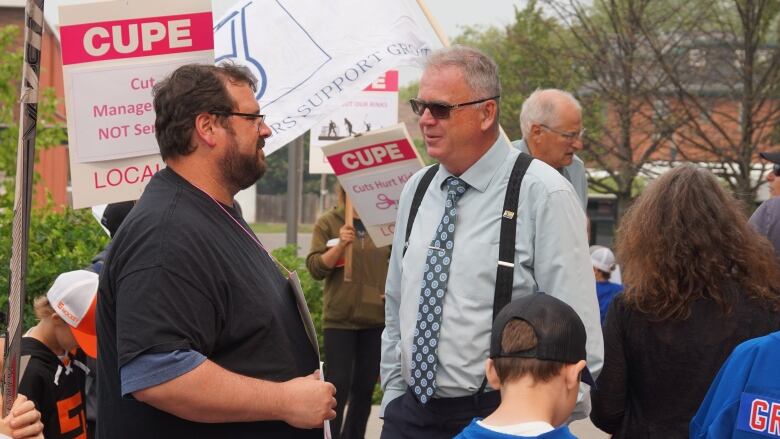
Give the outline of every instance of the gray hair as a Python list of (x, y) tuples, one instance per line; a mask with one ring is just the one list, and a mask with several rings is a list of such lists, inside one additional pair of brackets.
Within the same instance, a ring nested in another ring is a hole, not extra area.
[(561, 100), (568, 100), (581, 114), (582, 110), (580, 103), (577, 100), (571, 93), (557, 89), (537, 89), (524, 101), (520, 112), (519, 121), (523, 138), (526, 139), (530, 134), (531, 128), (533, 124), (543, 124), (553, 126), (558, 124), (558, 103)]
[(426, 61), (426, 70), (432, 68), (455, 67), (460, 69), (468, 86), (477, 94), (474, 98), (476, 99), (500, 96), (501, 92), (501, 86), (497, 66), (491, 58), (477, 49), (460, 45), (454, 45), (450, 47), (441, 49), (431, 54)]

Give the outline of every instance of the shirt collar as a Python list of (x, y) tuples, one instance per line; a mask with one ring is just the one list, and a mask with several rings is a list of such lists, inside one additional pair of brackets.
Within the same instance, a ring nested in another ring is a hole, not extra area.
[(522, 152), (523, 152), (530, 155), (530, 152), (528, 147), (527, 144), (524, 139), (521, 139), (516, 141), (512, 142), (512, 145), (518, 149)]
[[(481, 158), (462, 174), (459, 178), (468, 184), (470, 188), (474, 189), (480, 192), (485, 192), (488, 186), (504, 163), (510, 150), (510, 146), (501, 134), (496, 141), (491, 147)], [(440, 189), (448, 177), (454, 176), (441, 165), (435, 177), (434, 181)]]
[[(520, 151), (530, 155), (530, 151), (527, 144), (524, 139), (522, 139), (512, 143), (513, 146), (520, 150)], [(565, 177), (570, 181), (569, 174), (566, 167), (562, 168), (554, 168)]]

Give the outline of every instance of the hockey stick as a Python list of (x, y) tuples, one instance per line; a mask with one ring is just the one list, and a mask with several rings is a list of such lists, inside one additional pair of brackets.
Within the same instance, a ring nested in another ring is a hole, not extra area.
[(12, 245), (10, 267), (9, 309), (7, 315), (7, 325), (8, 337), (4, 354), (3, 381), (3, 416), (7, 415), (16, 397), (19, 382), (20, 350), (22, 324), (26, 293), (25, 288), (31, 205), (32, 198), (37, 112), (41, 41), (43, 29), (43, 14), (44, 0), (27, 0), (25, 12), (25, 21), (24, 58), (20, 104), (20, 127), (17, 154), (17, 162), (12, 230)]

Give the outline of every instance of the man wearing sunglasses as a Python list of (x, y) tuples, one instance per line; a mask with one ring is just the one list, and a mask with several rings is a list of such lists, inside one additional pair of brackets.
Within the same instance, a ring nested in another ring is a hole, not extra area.
[[(501, 88), (496, 65), (489, 57), (474, 49), (456, 46), (431, 54), (420, 82), (418, 96), (410, 102), (419, 120), (428, 155), (440, 163), (425, 191), (413, 222), (407, 225), (413, 197), (427, 168), (412, 176), (401, 195), (386, 288), (386, 327), (382, 337), (383, 438), (451, 438), (475, 418), (487, 416), (499, 405), (499, 392), (484, 386), (484, 364), (488, 357), (498, 265), (511, 267), (512, 299), (543, 290), (570, 304), (579, 314), (588, 329), (588, 366), (597, 373), (601, 368), (603, 349), (593, 274), (589, 259), (584, 212), (570, 184), (554, 169), (535, 159), (531, 162), (520, 185), (514, 262), (498, 261), (501, 216), (515, 216), (515, 212), (502, 211), (511, 171), (520, 152), (499, 135), (499, 99)], [(582, 408), (579, 417), (587, 416), (587, 409)]]
[(155, 133), (166, 168), (154, 176), (112, 240), (111, 250), (101, 271), (97, 317), (98, 341), (98, 402), (97, 437), (120, 439), (161, 437), (268, 438), (322, 438), (323, 420), (335, 417), (335, 387), (319, 379), (317, 355), (308, 337), (290, 285), (244, 221), (233, 199), (237, 192), (255, 183), (265, 170), (264, 142), (271, 134), (255, 98), (256, 80), (245, 66), (184, 65), (154, 86)]
[(780, 152), (760, 153), (761, 158), (770, 162), (773, 164), (772, 168), (766, 175), (767, 184), (769, 189), (770, 197), (774, 198), (780, 196)]
[(767, 175), (767, 180), (771, 198), (763, 202), (750, 218), (749, 223), (772, 242), (777, 257), (780, 258), (780, 196), (780, 159), (780, 152), (769, 152), (767, 153), (759, 153), (762, 158), (773, 163), (773, 167)]
[(587, 180), (584, 163), (575, 153), (582, 150), (585, 130), (582, 128), (581, 107), (579, 103), (570, 93), (555, 89), (537, 89), (524, 101), (519, 118), (523, 139), (512, 142), (514, 146), (558, 170), (573, 186), (581, 202), (583, 209), (587, 210), (588, 193)]

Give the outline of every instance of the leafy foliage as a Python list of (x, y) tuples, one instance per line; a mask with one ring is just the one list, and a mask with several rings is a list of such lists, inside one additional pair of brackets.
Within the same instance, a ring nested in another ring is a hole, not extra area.
[[(29, 328), (35, 324), (35, 318), (32, 309), (32, 302), (35, 297), (45, 294), (57, 275), (64, 272), (83, 268), (89, 265), (94, 255), (100, 252), (107, 243), (108, 238), (94, 219), (88, 210), (75, 210), (67, 208), (62, 212), (56, 212), (50, 206), (46, 208), (34, 209), (31, 218), (26, 286), (27, 300), (25, 306), (24, 327)], [(7, 208), (0, 213), (0, 260), (9, 262), (11, 249), (11, 226), (13, 211)], [(7, 309), (9, 282), (8, 262), (0, 273), (0, 308)]]

